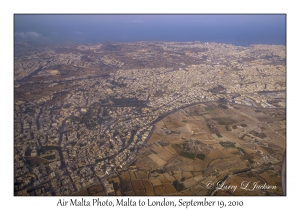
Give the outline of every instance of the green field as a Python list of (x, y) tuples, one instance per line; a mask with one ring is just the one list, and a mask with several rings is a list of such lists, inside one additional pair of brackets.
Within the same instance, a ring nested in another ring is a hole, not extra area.
[(225, 142), (220, 142), (221, 146), (226, 147), (224, 148), (235, 147), (235, 143), (234, 143), (227, 141)]
[(221, 138), (223, 136), (221, 134), (217, 133), (216, 136), (217, 134), (218, 138)]
[(183, 151), (182, 150), (179, 154), (179, 155), (190, 159), (194, 159), (196, 154)]
[(204, 154), (198, 154), (197, 153), (196, 158), (203, 160), (205, 159), (206, 155)]

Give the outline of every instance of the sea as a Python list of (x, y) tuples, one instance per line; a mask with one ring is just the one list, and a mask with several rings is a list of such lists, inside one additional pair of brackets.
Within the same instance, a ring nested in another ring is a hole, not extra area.
[(130, 16), (126, 15), (84, 16), (73, 16), (63, 15), (59, 16), (53, 15), (43, 16), (35, 15), (15, 16), (15, 41), (21, 41), (25, 39), (29, 39), (42, 42), (57, 43), (73, 42), (78, 43), (86, 43), (121, 42), (152, 41), (177, 42), (192, 42), (196, 41), (205, 42), (213, 42), (245, 46), (253, 44), (263, 44), (286, 45), (286, 15), (205, 15), (175, 15), (171, 16), (163, 15), (158, 16), (154, 15), (148, 15)]

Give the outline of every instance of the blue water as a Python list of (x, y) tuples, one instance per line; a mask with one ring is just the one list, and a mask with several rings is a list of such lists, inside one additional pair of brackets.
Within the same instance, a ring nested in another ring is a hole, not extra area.
[[(82, 43), (123, 42), (146, 41), (171, 41), (182, 42), (193, 41), (208, 42), (227, 43), (237, 45), (246, 46), (252, 44), (273, 44), (286, 45), (286, 19), (285, 15), (172, 15), (127, 15), (123, 16), (119, 15), (93, 15), (76, 15), (72, 16), (64, 15), (43, 15), (45, 16), (33, 15), (21, 16), (15, 15), (15, 34), (20, 32), (24, 33), (23, 37), (15, 35), (15, 41), (25, 40), (33, 40), (38, 42), (59, 43), (69, 42)], [(28, 32), (35, 32), (40, 35), (37, 37), (33, 37), (26, 34)]]

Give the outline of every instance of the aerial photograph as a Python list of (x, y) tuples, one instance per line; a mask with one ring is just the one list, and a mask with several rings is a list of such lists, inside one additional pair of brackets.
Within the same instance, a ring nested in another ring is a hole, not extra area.
[(13, 186), (14, 196), (286, 196), (286, 190), (286, 49), (286, 14), (281, 14), (14, 14), (13, 95), (14, 120), (13, 147)]

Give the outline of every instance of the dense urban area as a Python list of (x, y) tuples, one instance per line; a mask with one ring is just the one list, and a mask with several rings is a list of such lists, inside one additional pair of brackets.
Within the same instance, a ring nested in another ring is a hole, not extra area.
[[(51, 46), (35, 46), (28, 42), (19, 42), (15, 44), (14, 57), (14, 195), (209, 195), (281, 195), (280, 175), (282, 159), (286, 146), (286, 47), (278, 45), (262, 45), (236, 46), (229, 44), (193, 42), (149, 42), (86, 44), (74, 44)], [(208, 182), (216, 186), (221, 181), (233, 185), (239, 185), (244, 182), (266, 184), (273, 186), (263, 190), (227, 190), (207, 187)]]

